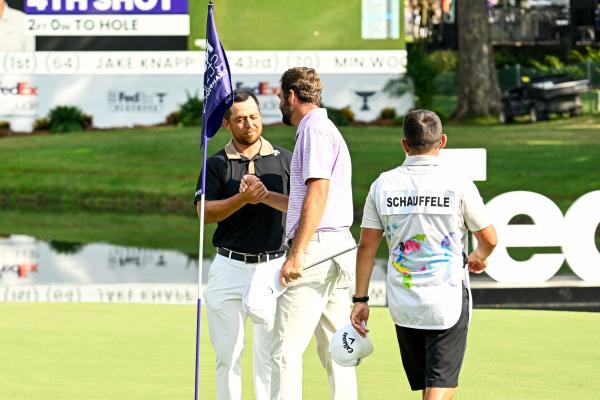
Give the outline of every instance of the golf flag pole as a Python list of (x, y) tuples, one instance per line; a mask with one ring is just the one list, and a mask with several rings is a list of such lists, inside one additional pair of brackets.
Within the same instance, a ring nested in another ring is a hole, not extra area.
[(206, 168), (208, 140), (215, 135), (221, 126), (224, 115), (233, 102), (231, 76), (225, 52), (220, 42), (214, 20), (213, 9), (214, 5), (212, 0), (208, 5), (208, 10), (206, 30), (206, 42), (204, 82), (204, 103), (201, 136), (202, 153), (201, 194), (199, 240), (197, 318), (195, 374), (195, 400), (199, 399), (199, 375), (201, 310), (203, 259), (204, 227), (205, 198), (206, 186)]

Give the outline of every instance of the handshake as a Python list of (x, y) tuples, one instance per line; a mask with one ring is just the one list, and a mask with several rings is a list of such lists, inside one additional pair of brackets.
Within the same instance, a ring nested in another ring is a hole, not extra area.
[(260, 179), (254, 175), (244, 175), (240, 183), (239, 192), (243, 197), (246, 202), (250, 204), (257, 204), (261, 202), (266, 199), (269, 193), (267, 189)]

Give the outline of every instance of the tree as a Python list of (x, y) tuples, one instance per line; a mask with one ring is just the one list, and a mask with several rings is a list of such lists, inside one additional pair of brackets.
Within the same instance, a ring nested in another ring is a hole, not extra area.
[(407, 92), (414, 92), (415, 100), (415, 107), (420, 108), (431, 109), (435, 92), (435, 78), (440, 72), (439, 68), (431, 59), (425, 48), (425, 43), (419, 40), (407, 47), (408, 58), (406, 74), (387, 82), (383, 90), (394, 97), (401, 97)]
[(457, 7), (459, 66), (459, 92), (458, 105), (453, 115), (455, 119), (480, 116), (499, 115), (501, 108), (501, 95), (496, 72), (491, 41), (491, 30), (486, 0), (457, 0)]

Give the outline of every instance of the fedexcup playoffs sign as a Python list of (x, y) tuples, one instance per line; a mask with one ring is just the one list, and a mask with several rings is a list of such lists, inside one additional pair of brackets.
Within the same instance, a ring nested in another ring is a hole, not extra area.
[[(600, 253), (595, 243), (595, 232), (600, 220), (600, 190), (587, 193), (575, 201), (569, 208), (564, 216), (555, 203), (548, 198), (538, 193), (523, 191), (508, 192), (495, 197), (486, 204), (498, 233), (499, 243), (491, 257), (486, 271), (491, 277), (500, 282), (543, 282), (552, 277), (560, 268), (565, 259), (575, 274), (585, 281), (600, 281)], [(560, 247), (563, 253), (545, 254), (534, 254), (528, 261), (514, 261), (507, 252), (507, 247)], [(527, 225), (509, 225), (508, 223), (514, 216), (523, 214), (529, 216), (535, 223)]]
[[(595, 232), (600, 222), (600, 190), (590, 192), (582, 196), (571, 205), (564, 216), (561, 211), (552, 200), (540, 194), (526, 191), (516, 191), (500, 194), (487, 203), (488, 212), (498, 233), (498, 245), (489, 259), (489, 265), (486, 271), (496, 281), (505, 283), (514, 282), (532, 283), (546, 281), (556, 274), (565, 260), (576, 275), (585, 281), (600, 281), (600, 253), (595, 243)], [(487, 174), (485, 149), (444, 149), (440, 154), (440, 162), (475, 181), (486, 181)], [(526, 261), (516, 261), (508, 253), (507, 248), (514, 247), (534, 248), (543, 247), (561, 247), (562, 253), (536, 254)], [(519, 225), (509, 224), (510, 220), (517, 215), (527, 215), (533, 220), (533, 224)]]

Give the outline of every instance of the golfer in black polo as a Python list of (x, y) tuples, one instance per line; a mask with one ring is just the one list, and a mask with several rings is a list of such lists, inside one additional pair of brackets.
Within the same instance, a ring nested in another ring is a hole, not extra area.
[[(217, 398), (225, 400), (241, 400), (241, 356), (244, 345), (244, 327), (247, 314), (242, 305), (242, 298), (256, 269), (267, 268), (280, 269), (285, 260), (283, 243), (289, 186), (289, 169), (291, 154), (288, 150), (272, 145), (261, 136), (262, 128), (261, 116), (257, 98), (251, 91), (237, 89), (234, 93), (234, 103), (224, 117), (223, 126), (231, 132), (232, 138), (225, 147), (207, 160), (206, 187), (205, 224), (217, 222), (217, 228), (213, 237), (213, 244), (218, 250), (210, 268), (207, 287), (204, 293), (210, 337), (216, 353), (216, 374)], [(256, 400), (270, 400), (272, 327), (262, 324), (253, 324), (254, 377), (255, 395)], [(199, 212), (201, 182), (199, 178), (195, 200)], [(240, 191), (242, 179), (246, 182)]]

